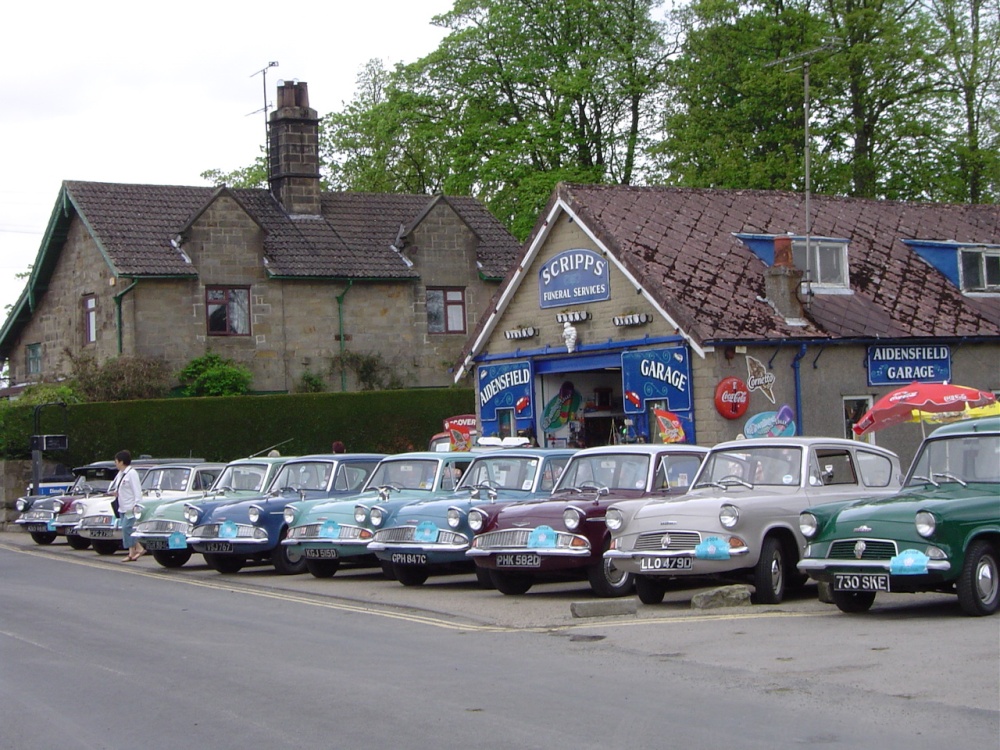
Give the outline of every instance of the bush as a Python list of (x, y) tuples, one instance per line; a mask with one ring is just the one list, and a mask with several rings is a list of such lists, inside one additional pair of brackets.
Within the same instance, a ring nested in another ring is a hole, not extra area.
[(296, 391), (300, 393), (320, 393), (326, 391), (326, 384), (322, 376), (306, 370), (302, 375), (296, 386)]
[(248, 369), (213, 352), (191, 360), (188, 365), (177, 374), (185, 396), (225, 396), (244, 395), (248, 393), (253, 376)]
[(67, 351), (72, 364), (72, 391), (84, 402), (105, 402), (162, 398), (168, 394), (172, 385), (172, 377), (166, 361), (160, 358), (129, 356), (120, 356), (98, 364), (92, 355), (75, 356)]

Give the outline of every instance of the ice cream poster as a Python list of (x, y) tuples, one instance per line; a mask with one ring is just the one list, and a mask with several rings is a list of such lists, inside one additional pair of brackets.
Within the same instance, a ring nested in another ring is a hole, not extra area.
[(624, 412), (631, 414), (644, 414), (646, 400), (664, 400), (671, 412), (684, 412), (692, 409), (690, 364), (687, 347), (678, 346), (664, 349), (626, 352), (622, 354), (622, 372), (624, 399)]
[(533, 418), (533, 406), (531, 397), (532, 387), (532, 370), (530, 361), (517, 362), (480, 366), (478, 370), (478, 396), (480, 408), (480, 417), (483, 422), (497, 420), (497, 409), (513, 409), (515, 418), (520, 419)]
[(757, 414), (752, 417), (745, 423), (743, 431), (745, 437), (749, 438), (764, 437), (790, 437), (796, 434), (796, 425), (794, 411), (788, 404), (783, 404), (779, 411), (768, 411)]

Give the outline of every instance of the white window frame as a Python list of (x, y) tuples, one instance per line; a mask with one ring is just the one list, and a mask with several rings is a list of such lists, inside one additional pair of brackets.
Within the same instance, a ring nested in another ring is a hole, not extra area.
[[(848, 261), (848, 244), (847, 240), (818, 237), (809, 237), (808, 280), (815, 292), (845, 290), (850, 291), (850, 275)], [(792, 250), (794, 264), (796, 268), (805, 272), (804, 254), (806, 237), (793, 237)], [(836, 279), (830, 279), (830, 265), (839, 266), (840, 271)]]
[(865, 405), (863, 409), (858, 410), (855, 418), (859, 418), (871, 408), (874, 402), (874, 397), (866, 394), (860, 395), (848, 395), (842, 396), (842, 412), (844, 415), (844, 437), (850, 439), (871, 444), (875, 444), (874, 432), (870, 432), (864, 436), (858, 437), (851, 428), (856, 421), (852, 422), (848, 410), (848, 402), (864, 402)]
[[(968, 292), (1000, 292), (1000, 248), (974, 247), (960, 247), (959, 252), (959, 270), (961, 289)], [(965, 259), (966, 255), (976, 255), (978, 260), (978, 271), (980, 284), (976, 285), (966, 278), (966, 266)], [(996, 273), (998, 277), (995, 284), (988, 281), (988, 268), (987, 263), (988, 259), (992, 259), (997, 266)]]

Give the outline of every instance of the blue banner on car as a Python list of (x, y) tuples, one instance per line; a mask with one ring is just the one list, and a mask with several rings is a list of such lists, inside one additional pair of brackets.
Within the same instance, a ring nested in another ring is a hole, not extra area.
[(728, 543), (724, 540), (716, 536), (712, 536), (705, 539), (695, 547), (695, 554), (696, 558), (701, 559), (728, 560), (730, 557), (730, 549)]

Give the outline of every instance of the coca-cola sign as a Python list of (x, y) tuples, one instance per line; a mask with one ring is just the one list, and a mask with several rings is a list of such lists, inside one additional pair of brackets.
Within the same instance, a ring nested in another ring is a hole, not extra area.
[(728, 377), (720, 381), (715, 392), (715, 405), (718, 412), (727, 419), (737, 419), (743, 416), (748, 409), (750, 393), (746, 383), (737, 377)]

